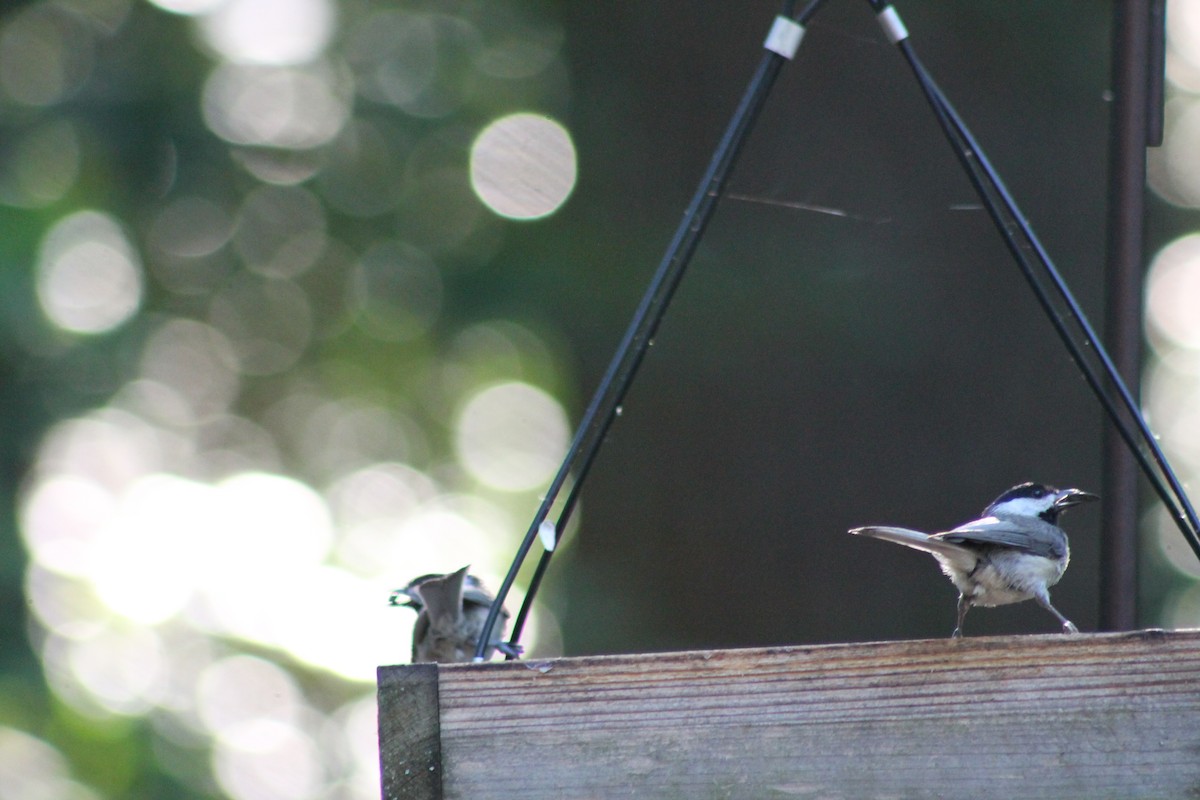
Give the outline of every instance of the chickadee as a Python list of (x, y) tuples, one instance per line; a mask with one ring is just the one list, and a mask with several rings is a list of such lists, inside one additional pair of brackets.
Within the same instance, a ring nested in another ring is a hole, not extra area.
[(997, 606), (1033, 599), (1061, 622), (1064, 633), (1078, 633), (1077, 627), (1051, 605), (1048, 589), (1060, 580), (1070, 560), (1067, 535), (1057, 524), (1059, 515), (1072, 506), (1099, 498), (1095, 495), (1076, 489), (1060, 490), (1037, 483), (1024, 483), (1006, 491), (985, 509), (982, 517), (945, 532), (929, 534), (898, 527), (871, 526), (852, 529), (849, 533), (881, 539), (931, 553), (960, 592), (957, 609), (957, 625), (952, 636), (961, 637), (964, 618), (972, 606)]
[[(413, 631), (412, 662), (469, 662), (473, 660), (479, 638), (494, 599), (477, 577), (467, 574), (467, 566), (447, 575), (427, 574), (410, 581), (404, 588), (393, 591), (389, 599), (389, 605), (412, 608), (418, 612)], [(497, 650), (515, 657), (520, 650), (501, 641), (487, 647), (484, 657), (489, 658)], [(501, 637), (509, 615), (503, 609), (493, 630), (497, 637)]]

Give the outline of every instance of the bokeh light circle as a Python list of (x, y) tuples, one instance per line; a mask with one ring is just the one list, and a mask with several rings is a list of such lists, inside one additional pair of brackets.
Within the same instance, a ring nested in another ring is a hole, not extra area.
[(1171, 0), (1166, 14), (1167, 38), (1170, 49), (1167, 73), (1169, 78), (1178, 85), (1193, 91), (1197, 88), (1187, 79), (1200, 74), (1200, 3), (1195, 0)]
[(212, 12), (228, 0), (148, 0), (151, 4), (158, 7), (167, 12), (183, 15), (196, 15)]
[(1153, 331), (1177, 347), (1200, 350), (1200, 234), (1192, 234), (1175, 240), (1162, 249), (1153, 260), (1147, 279), (1146, 304), (1146, 321)]
[(566, 450), (569, 434), (566, 415), (559, 402), (541, 389), (520, 381), (511, 381), (488, 386), (472, 396), (461, 411), (456, 428), (456, 444), (460, 460), (474, 478), (488, 486), (507, 491), (526, 491), (542, 486), (552, 477)]
[(307, 63), (318, 57), (328, 44), (335, 27), (335, 9), (329, 0), (227, 0), (202, 19), (201, 29), (207, 42), (226, 59), (233, 62), (269, 65), (286, 65)]
[(70, 120), (56, 120), (40, 125), (23, 136), (8, 138), (12, 156), (6, 161), (0, 161), (0, 203), (27, 208), (39, 208), (48, 206), (62, 199), (76, 183), (81, 165), (82, 147), (76, 126)]
[(70, 779), (70, 769), (68, 761), (56, 748), (44, 741), (14, 728), (0, 726), (0, 777), (4, 778), (0, 789), (0, 800), (28, 800), (42, 798), (62, 798), (66, 800), (100, 800), (97, 793)]
[(363, 326), (372, 336), (391, 341), (407, 341), (422, 335), (434, 325), (441, 310), (443, 290), (442, 277), (435, 262), (425, 251), (402, 242), (388, 241), (375, 244), (364, 253), (353, 273), (352, 294)]
[[(61, 102), (80, 90), (92, 73), (95, 60), (95, 39), (83, 15), (73, 13), (62, 4), (44, 3), (29, 3), (15, 13), (6, 14), (0, 27), (0, 94), (28, 106), (47, 106)], [(5, 4), (5, 12), (18, 4)]]
[(94, 334), (108, 331), (127, 321), (140, 307), (143, 289), (141, 261), (118, 223), (110, 215), (95, 211), (80, 211), (61, 220), (51, 228), (43, 240), (37, 268), (37, 288), (39, 301), (47, 317), (60, 328), (73, 332)]
[(223, 64), (215, 69), (206, 82), (202, 94), (202, 111), (207, 125), (214, 133), (231, 144), (272, 147), (303, 150), (326, 144), (337, 136), (350, 113), (350, 108), (337, 74), (322, 65), (294, 66), (290, 67), (252, 64)]
[(513, 219), (528, 220), (541, 218), (556, 212), (570, 195), (577, 178), (576, 154), (571, 137), (565, 128), (553, 120), (537, 114), (519, 113), (503, 117), (489, 124), (476, 138), (471, 148), (470, 161), (471, 184), (476, 194), (485, 205), (498, 215)]
[(1165, 135), (1162, 147), (1152, 149), (1148, 154), (1148, 165), (1150, 185), (1163, 200), (1178, 206), (1189, 208), (1200, 208), (1200, 100), (1192, 96), (1180, 95), (1175, 97), (1167, 104), (1165, 114)]

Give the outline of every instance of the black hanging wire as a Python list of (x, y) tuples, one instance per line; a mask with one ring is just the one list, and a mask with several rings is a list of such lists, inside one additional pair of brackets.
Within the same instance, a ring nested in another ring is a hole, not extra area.
[[(954, 151), (1042, 307), (1077, 365), (1195, 554), (1200, 558), (1200, 522), (1184, 490), (1106, 350), (1065, 282), (979, 145), (919, 59), (894, 9), (882, 0), (869, 0), (888, 34), (907, 60)], [(1031, 249), (1084, 339), (1083, 346), (1076, 342), (1068, 323), (1040, 281), (1030, 257)], [(1116, 402), (1108, 393), (1100, 376), (1085, 356), (1085, 349), (1093, 351), (1155, 463), (1150, 461)]]
[[(619, 413), (626, 394), (718, 202), (736, 160), (784, 63), (792, 56), (784, 46), (772, 50), (772, 37), (778, 32), (791, 41), (793, 53), (806, 24), (826, 0), (811, 0), (800, 14), (795, 14), (796, 0), (785, 0), (772, 28), (766, 51), (715, 151), (708, 168), (633, 317), (625, 335), (582, 418), (574, 438), (531, 523), (491, 607), (475, 652), (475, 661), (482, 661), (505, 599), (536, 538), (542, 533), (550, 512), (569, 478), (574, 482), (553, 526), (546, 534), (557, 544), (575, 507), (583, 483), (611, 425)], [(554, 548), (544, 550), (514, 625), (510, 643), (516, 644)]]

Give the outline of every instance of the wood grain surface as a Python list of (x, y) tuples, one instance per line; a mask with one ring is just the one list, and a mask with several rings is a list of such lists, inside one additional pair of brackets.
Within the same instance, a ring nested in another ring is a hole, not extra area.
[(382, 785), (385, 800), (404, 798), (421, 798), (425, 800), (442, 800), (442, 754), (440, 732), (438, 669), (437, 664), (415, 664), (400, 668), (381, 667), (378, 672), (379, 736)]
[[(995, 637), (562, 659), (549, 661), (448, 665), (437, 667), (442, 783), (446, 798), (784, 798), (1200, 798), (1200, 631), (1144, 631), (1124, 634)], [(381, 696), (381, 725), (400, 710)], [(381, 667), (381, 681), (414, 668)], [(384, 759), (399, 757), (398, 750), (384, 740)], [(414, 792), (387, 797), (429, 797)]]

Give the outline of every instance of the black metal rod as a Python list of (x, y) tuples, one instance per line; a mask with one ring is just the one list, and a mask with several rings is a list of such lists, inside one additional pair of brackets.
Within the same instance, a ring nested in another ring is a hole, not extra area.
[(514, 660), (521, 651), (514, 647), (519, 642), (532, 607), (532, 602), (529, 598), (529, 594), (535, 594), (540, 587), (553, 555), (554, 550), (543, 550), (530, 580), (526, 598), (522, 603), (514, 620), (512, 629), (509, 636), (509, 647), (504, 660)]
[[(506, 597), (542, 526), (567, 480), (574, 474), (575, 485), (559, 519), (555, 534), (557, 539), (575, 505), (575, 498), (611, 426), (678, 285), (715, 210), (737, 158), (786, 59), (778, 53), (768, 50), (763, 56), (711, 160), (707, 170), (638, 307), (606, 373), (583, 416), (569, 450), (532, 521), (490, 608), (475, 654), (475, 660), (482, 660)], [(814, 15), (824, 0), (812, 0), (797, 20), (803, 24)], [(785, 0), (780, 16), (789, 17), (794, 13), (795, 0)], [(527, 592), (526, 605), (533, 599)], [(524, 611), (519, 616), (523, 624), (525, 617)]]
[[(1145, 153), (1151, 117), (1150, 108), (1151, 37), (1156, 26), (1151, 24), (1152, 0), (1120, 0), (1114, 4), (1112, 28), (1112, 110), (1110, 133), (1106, 274), (1105, 339), (1116, 368), (1137, 397), (1141, 362), (1141, 318), (1144, 241), (1144, 190), (1146, 178)], [(1114, 431), (1106, 427), (1103, 443), (1104, 463), (1102, 496), (1105, 504), (1101, 533), (1100, 593), (1101, 601), (1099, 626), (1103, 630), (1128, 630), (1137, 626), (1137, 465)]]
[[(1047, 253), (979, 145), (919, 60), (906, 36), (896, 43), (910, 65), (959, 159), (1039, 301), (1086, 379), (1194, 552), (1200, 557), (1200, 523), (1187, 495), (1141, 414), (1140, 410), (1103, 345)], [(1100, 361), (1128, 416), (1128, 420), (1119, 413), (1119, 409), (1068, 329), (1065, 321), (1043, 289), (1029, 259), (1027, 250), (1033, 250), (1073, 321), (1084, 335), (1086, 349)], [(1143, 443), (1155, 460), (1152, 465), (1129, 426), (1131, 422), (1136, 427)], [(868, 0), (877, 12), (889, 7), (885, 0)]]
[[(1040, 282), (1029, 256), (1030, 239), (1035, 252), (1042, 253), (1027, 223), (1016, 208), (983, 153), (925, 70), (908, 42), (904, 41), (898, 45), (909, 62), (963, 168), (1042, 308), (1091, 388), (1131, 451), (1136, 454), (1145, 470), (1153, 476), (1153, 466), (1140, 450), (1136, 438), (1123, 417), (1115, 401), (1106, 392), (1100, 375), (1087, 359), (1083, 348), (1074, 341), (1068, 323)], [(1169, 505), (1172, 499), (1163, 487), (1161, 497)], [(1052, 263), (1044, 262), (1044, 266), (1054, 274)], [(1087, 341), (1099, 343), (1092, 334)], [(1083, 319), (1086, 330), (1091, 330)]]
[[(970, 166), (977, 163), (982, 172), (980, 179), (985, 179), (995, 191), (1010, 217), (1008, 221), (996, 220), (1002, 235), (1010, 236), (1009, 225), (1020, 229), (1027, 245), (1036, 253), (1046, 275), (1069, 310), (1072, 318), (1084, 336), (1086, 347), (1100, 361), (1133, 425), (1137, 427), (1142, 442), (1153, 458), (1153, 465), (1144, 452), (1102, 384), (1066, 331), (1060, 331), (1066, 345), (1113, 422), (1142, 467), (1146, 476), (1196, 555), (1200, 559), (1200, 521), (1187, 495), (1107, 352), (1072, 293), (985, 155), (962, 121), (928, 74), (924, 73), (924, 85), (956, 128), (970, 152), (964, 164), (974, 179)], [(1026, 277), (1044, 305), (1050, 301), (1041, 294), (1035, 275), (1029, 269), (1020, 245), (1010, 244), (1020, 266), (1026, 270)], [(917, 61), (913, 69), (924, 71)], [(1047, 313), (1054, 317), (1048, 305)], [(901, 49), (910, 47), (905, 42)]]
[(579, 497), (582, 485), (578, 480), (572, 487), (562, 508), (555, 524), (553, 549), (544, 549), (529, 582), (525, 596), (513, 623), (509, 641), (511, 646), (505, 660), (512, 660), (520, 651), (516, 646), (519, 641), (536, 595), (540, 588), (545, 575)]

